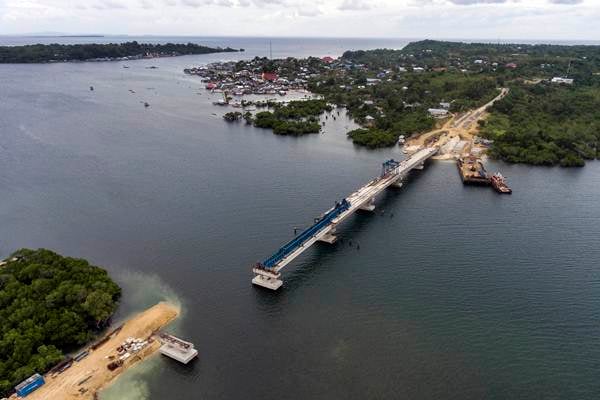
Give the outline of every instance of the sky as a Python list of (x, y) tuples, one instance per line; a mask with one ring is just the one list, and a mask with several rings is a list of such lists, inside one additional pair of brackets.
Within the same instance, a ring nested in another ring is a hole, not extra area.
[(25, 34), (55, 32), (74, 34), (184, 35), (195, 36), (253, 36), (350, 37), (460, 39), (539, 39), (562, 40), (600, 40), (600, 0), (186, 0), (0, 0), (0, 34)]

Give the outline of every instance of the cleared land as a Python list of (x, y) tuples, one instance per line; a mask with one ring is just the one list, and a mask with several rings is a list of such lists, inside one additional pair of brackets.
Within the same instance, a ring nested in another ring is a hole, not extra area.
[[(454, 115), (449, 119), (439, 128), (423, 134), (414, 136), (408, 139), (405, 148), (408, 152), (413, 152), (429, 144), (434, 144), (438, 145), (443, 149), (447, 143), (454, 139), (455, 141), (460, 140), (468, 142), (466, 146), (463, 150), (464, 153), (469, 153), (473, 145), (473, 138), (477, 135), (478, 129), (477, 120), (484, 119), (488, 116), (486, 110), (496, 102), (508, 94), (509, 89), (503, 88), (498, 96), (486, 104), (474, 110), (472, 110), (459, 116)], [(453, 154), (441, 152), (433, 158), (440, 159), (454, 158)]]
[[(26, 398), (29, 400), (82, 400), (93, 399), (96, 393), (115, 379), (128, 368), (154, 354), (160, 348), (160, 342), (152, 338), (153, 334), (164, 327), (176, 318), (180, 312), (178, 308), (168, 303), (159, 303), (129, 320), (125, 323), (120, 331), (114, 334), (96, 350), (90, 350), (90, 354), (79, 362), (74, 362), (72, 366), (63, 373), (53, 376), (49, 374), (45, 376), (46, 384)], [(111, 371), (106, 367), (110, 362), (118, 359), (117, 348), (129, 337), (146, 339), (150, 339), (148, 345), (127, 359), (121, 367)], [(11, 399), (17, 399), (14, 395)]]

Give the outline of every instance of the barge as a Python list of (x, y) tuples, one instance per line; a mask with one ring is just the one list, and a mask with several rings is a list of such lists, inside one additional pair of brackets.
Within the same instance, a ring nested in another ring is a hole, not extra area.
[(457, 163), (458, 170), (462, 180), (463, 184), (480, 185), (490, 185), (490, 179), (482, 162), (479, 158), (472, 156), (466, 156), (468, 157), (458, 158)]

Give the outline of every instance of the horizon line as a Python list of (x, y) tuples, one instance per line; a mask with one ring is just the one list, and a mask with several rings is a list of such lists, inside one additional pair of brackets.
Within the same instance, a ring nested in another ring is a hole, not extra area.
[(456, 41), (467, 41), (472, 42), (477, 40), (488, 42), (502, 42), (513, 40), (535, 41), (538, 42), (545, 41), (562, 42), (560, 41), (596, 42), (600, 43), (600, 39), (586, 38), (539, 38), (505, 37), (494, 38), (486, 37), (413, 37), (387, 36), (327, 36), (275, 35), (203, 35), (181, 34), (133, 34), (111, 33), (78, 33), (56, 32), (47, 33), (41, 32), (39, 33), (0, 33), (0, 37), (44, 38), (95, 37), (150, 37), (163, 38), (167, 37), (180, 38), (221, 38), (242, 39), (246, 38), (251, 39), (338, 39), (361, 40), (408, 40), (406, 41), (419, 40)]

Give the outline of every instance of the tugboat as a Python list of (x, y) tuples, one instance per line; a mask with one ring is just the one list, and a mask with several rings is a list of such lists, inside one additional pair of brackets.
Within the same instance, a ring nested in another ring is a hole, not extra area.
[(506, 180), (503, 175), (498, 172), (492, 176), (490, 180), (492, 186), (498, 193), (503, 194), (512, 194), (512, 189), (507, 185)]

